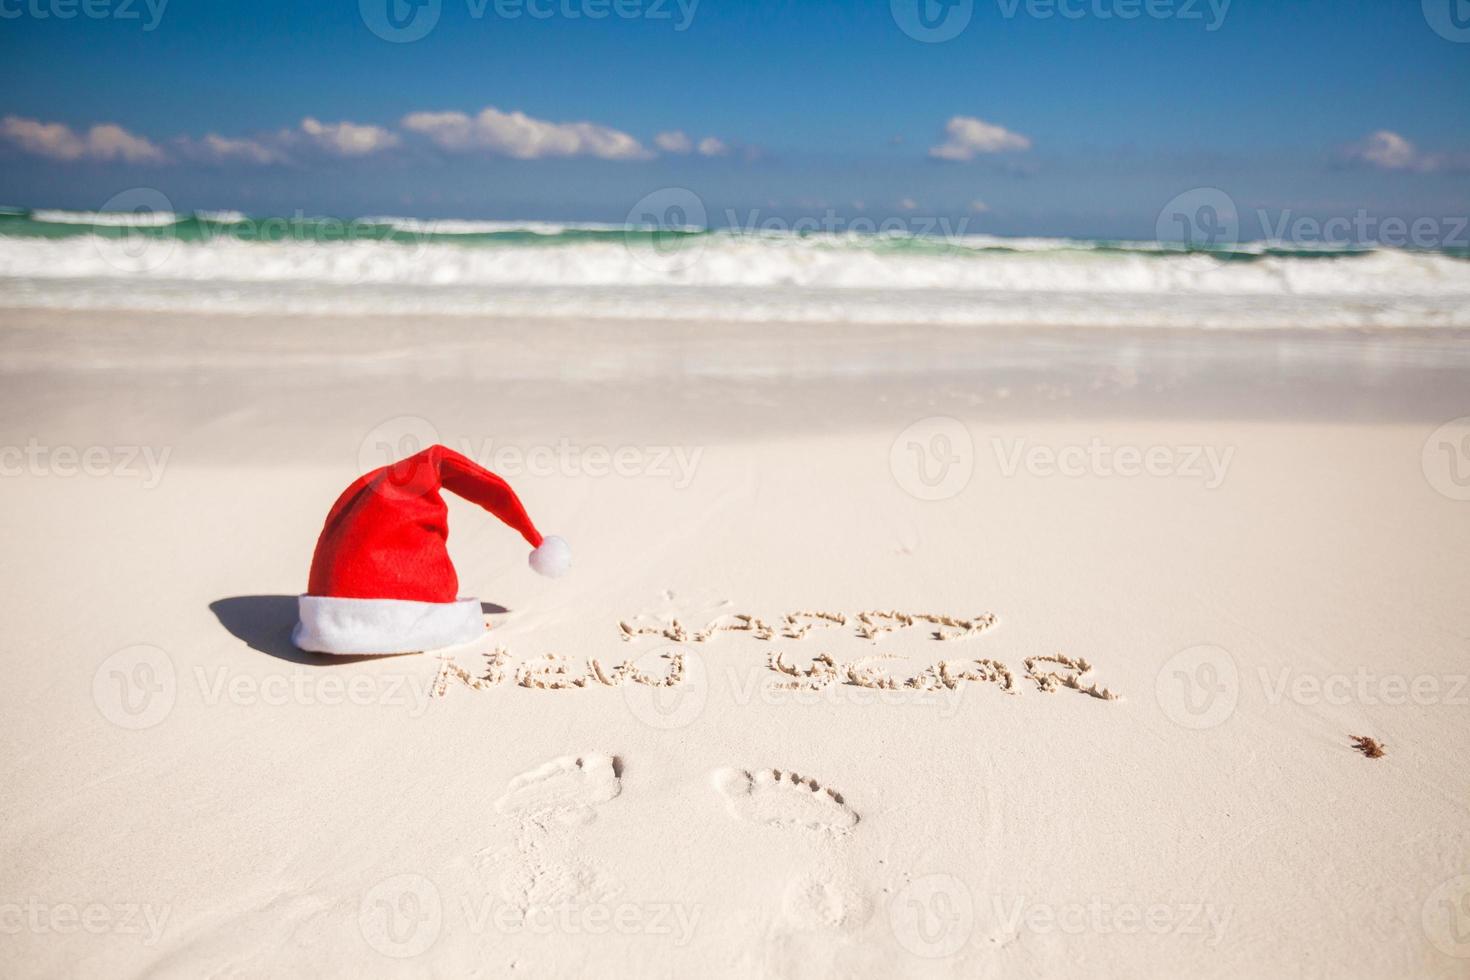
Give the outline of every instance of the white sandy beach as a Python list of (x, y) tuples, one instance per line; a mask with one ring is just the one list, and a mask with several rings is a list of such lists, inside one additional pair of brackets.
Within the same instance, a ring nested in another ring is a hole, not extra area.
[[(1470, 414), (1470, 338), (1458, 330), (1278, 331), (956, 330), (942, 326), (271, 318), (9, 310), (0, 312), (4, 717), (0, 972), (13, 976), (1008, 976), (1465, 976), (1470, 964), (1470, 774), (1465, 764), (1470, 639), (1470, 428), (1440, 426)], [(531, 574), (517, 535), (471, 505), (451, 500), (451, 548), (464, 592), (488, 603), (485, 641), (437, 655), (331, 660), (295, 652), (287, 640), (322, 519), (339, 491), (393, 448), (433, 437), (507, 476), (543, 529), (572, 542), (573, 572), (555, 583)], [(678, 683), (534, 687), (630, 659), (653, 677), (671, 668), (682, 657)], [(772, 628), (693, 636), (745, 614)], [(1353, 735), (1377, 739), (1382, 758), (1354, 750)]]

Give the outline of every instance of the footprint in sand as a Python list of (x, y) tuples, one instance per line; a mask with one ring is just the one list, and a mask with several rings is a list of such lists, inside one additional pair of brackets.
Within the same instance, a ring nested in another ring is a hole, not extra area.
[(811, 931), (855, 932), (872, 916), (873, 904), (859, 882), (842, 872), (812, 871), (789, 880), (783, 896), (782, 906), (785, 922), (794, 928)]
[(584, 823), (594, 818), (593, 806), (609, 801), (619, 795), (621, 787), (617, 761), (614, 757), (601, 754), (559, 757), (513, 778), (509, 783), (506, 791), (495, 803), (496, 812), (527, 818), (554, 816), (563, 823)]
[(514, 858), (500, 862), (496, 887), (505, 906), (523, 913), (535, 909), (553, 909), (567, 906), (582, 907), (607, 903), (623, 892), (621, 884), (596, 864), (580, 858), (577, 853), (544, 842), (527, 848)]
[(532, 910), (605, 903), (622, 890), (620, 884), (585, 856), (575, 828), (596, 818), (595, 807), (620, 795), (622, 767), (615, 757), (602, 754), (558, 757), (511, 779), (504, 794), (493, 804), (496, 811), (514, 821), (497, 843), (478, 852), (482, 868), (494, 883), (505, 906), (523, 915)]
[(796, 826), (842, 834), (851, 829), (858, 821), (858, 815), (844, 803), (840, 795), (796, 774), (779, 770), (761, 770), (754, 772), (732, 768), (715, 770), (711, 777), (715, 789), (724, 796), (731, 815), (737, 818), (778, 826)]

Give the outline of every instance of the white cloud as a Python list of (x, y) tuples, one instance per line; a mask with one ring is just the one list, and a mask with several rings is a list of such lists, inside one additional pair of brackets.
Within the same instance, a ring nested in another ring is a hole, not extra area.
[(1031, 149), (1031, 140), (1027, 137), (974, 117), (956, 116), (950, 119), (946, 126), (947, 140), (929, 149), (929, 155), (934, 158), (953, 161), (966, 161), (974, 159), (978, 155)]
[(455, 152), (479, 151), (519, 159), (588, 156), (611, 160), (645, 159), (653, 155), (636, 139), (621, 131), (589, 122), (556, 123), (533, 118), (521, 112), (504, 113), (493, 107), (487, 107), (474, 117), (458, 112), (415, 112), (404, 117), (401, 124), (408, 130), (422, 134), (443, 149)]
[(1420, 153), (1412, 142), (1392, 131), (1380, 130), (1370, 135), (1347, 151), (1349, 156), (1381, 169), (1392, 170), (1417, 169), (1421, 161)]
[(0, 135), (21, 147), (24, 151), (57, 160), (74, 161), (83, 159), (108, 161), (119, 160), (131, 163), (163, 163), (166, 159), (164, 152), (145, 137), (138, 136), (115, 124), (109, 123), (95, 125), (82, 134), (61, 123), (47, 123), (11, 115), (0, 119)]
[(198, 140), (187, 137), (179, 138), (176, 143), (187, 157), (213, 162), (240, 162), (261, 165), (267, 165), (285, 162), (286, 158), (282, 150), (255, 139), (224, 137), (214, 133), (210, 133)]
[(1399, 134), (1388, 130), (1380, 130), (1370, 134), (1360, 141), (1343, 149), (1343, 155), (1348, 161), (1387, 171), (1402, 171), (1424, 173), (1443, 171), (1460, 171), (1470, 168), (1470, 162), (1463, 156), (1453, 156), (1443, 153), (1427, 153), (1422, 151), (1411, 141)]
[(698, 151), (700, 155), (709, 157), (726, 156), (730, 151), (730, 145), (712, 135), (701, 140), (698, 145)]
[(364, 156), (395, 147), (401, 142), (399, 136), (381, 127), (344, 121), (333, 123), (323, 123), (312, 117), (307, 117), (300, 123), (300, 131), (316, 146), (338, 156)]
[(130, 162), (159, 163), (166, 159), (162, 150), (146, 138), (131, 133), (116, 124), (102, 124), (91, 127), (86, 140), (88, 152), (93, 158), (105, 160), (120, 159)]
[(26, 151), (35, 154), (62, 160), (78, 160), (85, 153), (85, 142), (66, 125), (59, 123), (46, 123), (14, 116), (6, 116), (0, 123), (0, 133)]
[(174, 143), (185, 157), (203, 162), (266, 165), (289, 163), (303, 151), (317, 151), (337, 157), (362, 157), (393, 148), (402, 141), (397, 134), (378, 126), (348, 122), (325, 123), (308, 116), (298, 126), (252, 137), (227, 137), (211, 132), (201, 138), (179, 137)]
[(682, 131), (676, 130), (658, 133), (654, 138), (654, 143), (659, 149), (669, 153), (680, 154), (687, 154), (693, 151), (693, 143), (689, 136)]
[[(707, 136), (701, 139), (697, 143), (682, 130), (660, 132), (654, 138), (653, 143), (658, 149), (670, 154), (683, 155), (694, 153), (707, 157), (726, 157), (736, 151), (736, 147), (730, 143), (715, 136)], [(755, 147), (747, 147), (743, 152), (747, 159), (753, 159), (760, 153)]]

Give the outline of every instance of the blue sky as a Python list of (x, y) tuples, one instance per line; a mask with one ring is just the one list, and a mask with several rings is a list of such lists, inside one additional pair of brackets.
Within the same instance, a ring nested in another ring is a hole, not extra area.
[[(639, 197), (664, 186), (690, 187), (706, 202), (714, 220), (808, 213), (963, 215), (975, 232), (1152, 236), (1158, 211), (1176, 194), (1201, 185), (1224, 188), (1246, 216), (1258, 208), (1324, 216), (1366, 209), (1380, 216), (1445, 218), (1470, 212), (1470, 45), (1434, 30), (1434, 0), (1199, 0), (1142, 0), (907, 0), (843, 3), (619, 0), (635, 17), (617, 16), (610, 0), (523, 0), (550, 16), (532, 17), (519, 0), (438, 0), (438, 19), (421, 39), (391, 44), (368, 28), (394, 2), (404, 23), (432, 12), (397, 0), (167, 0), (87, 0), (101, 16), (84, 16), (80, 0), (0, 0), (0, 202), (28, 206), (96, 207), (125, 187), (158, 187), (180, 208), (232, 208), (254, 213), (311, 213), (621, 220)], [(938, 44), (915, 40), (899, 25), (919, 1), (930, 5), (931, 22), (964, 28)], [(1445, 34), (1470, 23), (1470, 0), (1443, 0)]]

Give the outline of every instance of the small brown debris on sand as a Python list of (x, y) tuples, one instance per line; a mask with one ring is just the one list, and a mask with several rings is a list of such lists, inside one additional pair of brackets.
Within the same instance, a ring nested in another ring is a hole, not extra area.
[(1367, 758), (1382, 758), (1386, 753), (1382, 744), (1372, 737), (1352, 735), (1353, 748), (1360, 752)]

